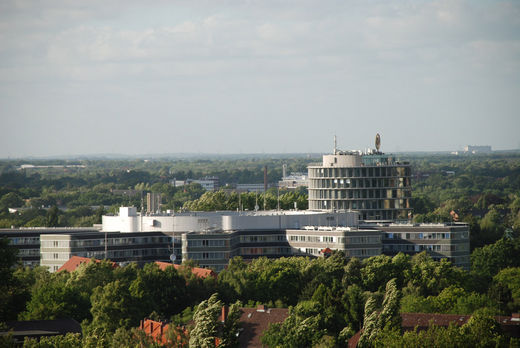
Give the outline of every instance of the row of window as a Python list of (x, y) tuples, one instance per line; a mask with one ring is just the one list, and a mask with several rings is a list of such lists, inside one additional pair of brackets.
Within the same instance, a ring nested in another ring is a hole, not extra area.
[[(73, 241), (65, 240), (51, 240), (53, 241), (42, 240), (41, 243), (42, 248), (69, 248), (67, 247), (75, 248), (88, 247), (105, 246), (105, 240), (103, 236), (100, 236), (100, 238), (79, 240), (71, 240)], [(140, 237), (118, 238), (111, 238), (107, 239), (107, 244), (110, 246), (130, 245), (147, 244), (159, 244), (163, 243), (166, 244), (171, 243), (171, 237), (163, 236), (154, 236), (152, 237)], [(176, 241), (179, 243), (182, 241), (178, 240)]]
[(309, 187), (312, 188), (383, 188), (408, 187), (410, 186), (410, 182), (408, 178), (404, 178), (400, 178), (384, 179), (383, 178), (375, 179), (353, 179), (345, 178), (317, 179), (309, 179)]
[[(107, 254), (106, 256), (104, 251), (89, 251), (75, 252), (74, 255), (82, 257), (95, 258), (102, 259), (106, 257), (110, 259), (115, 258), (129, 258), (129, 259), (142, 257), (145, 256), (166, 256), (170, 255), (170, 251), (166, 248), (150, 248), (146, 249), (136, 249), (114, 250), (108, 250)], [(69, 260), (71, 253), (51, 252), (41, 252), (41, 260), (60, 260), (65, 261)]]
[(290, 242), (298, 242), (321, 243), (336, 243), (343, 244), (347, 243), (348, 245), (353, 244), (377, 244), (381, 243), (381, 235), (373, 236), (351, 236), (347, 237), (339, 236), (321, 236), (299, 235), (292, 235), (288, 237)]
[(251, 248), (245, 247), (247, 248), (241, 248), (240, 250), (240, 254), (243, 255), (292, 255), (291, 248), (283, 247), (273, 247), (255, 248)]
[(203, 239), (201, 240), (188, 240), (188, 247), (229, 247), (229, 239)]
[(373, 200), (337, 200), (318, 200), (309, 198), (309, 209), (338, 209), (353, 210), (364, 209), (409, 209), (409, 203), (408, 199), (395, 199)]
[(329, 189), (317, 190), (311, 188), (309, 191), (309, 199), (357, 199), (361, 198), (368, 199), (405, 198), (412, 196), (410, 190), (395, 189), (381, 190), (372, 189), (356, 190), (335, 190)]
[(361, 177), (395, 177), (399, 176), (403, 177), (407, 176), (411, 176), (411, 170), (409, 166), (405, 167), (377, 167), (355, 168), (309, 168), (309, 175), (311, 178), (316, 177), (342, 177), (346, 178)]
[(283, 242), (287, 241), (287, 239), (286, 235), (243, 235), (245, 236), (240, 236), (240, 242), (243, 243), (248, 243), (267, 242)]
[(60, 260), (65, 261), (69, 260), (70, 256), (71, 256), (70, 253), (66, 252), (67, 253), (49, 252), (42, 252), (40, 253), (41, 257), (41, 260)]
[(386, 244), (383, 246), (384, 250), (391, 251), (416, 252), (427, 251), (444, 252), (463, 251), (467, 249), (465, 245), (438, 244), (427, 245), (423, 244)]
[(379, 255), (381, 254), (381, 249), (379, 248), (364, 248), (360, 249), (349, 249), (345, 250), (346, 255), (350, 257), (369, 257)]
[(199, 260), (210, 260), (229, 259), (229, 256), (230, 258), (229, 252), (191, 252), (187, 255), (190, 259)]
[(442, 232), (426, 233), (422, 232), (416, 233), (405, 233), (389, 232), (384, 234), (385, 239), (404, 239), (408, 240), (427, 239), (440, 240), (447, 239), (451, 239), (454, 237), (452, 233), (446, 232)]
[(40, 239), (38, 235), (37, 237), (13, 237), (9, 238), (10, 240), (10, 244), (13, 245), (21, 245), (34, 244), (38, 244), (40, 243)]
[(35, 256), (39, 256), (40, 254), (40, 249), (19, 249), (18, 251), (18, 255), (22, 257)]

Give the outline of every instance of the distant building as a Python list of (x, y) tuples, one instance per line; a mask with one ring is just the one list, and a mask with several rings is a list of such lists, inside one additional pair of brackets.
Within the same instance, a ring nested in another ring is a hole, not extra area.
[(121, 237), (128, 233), (146, 235), (153, 231), (174, 235), (177, 241), (175, 253), (179, 261), (195, 260), (200, 267), (211, 268), (217, 271), (224, 269), (232, 257), (240, 256), (247, 260), (264, 256), (270, 258), (285, 257), (299, 255), (318, 257), (322, 249), (340, 250), (350, 257), (366, 258), (382, 254), (393, 255), (400, 251), (411, 255), (425, 250), (435, 259), (447, 258), (456, 265), (469, 269), (469, 227), (465, 224), (397, 224), (372, 221), (358, 221), (359, 212), (349, 211), (279, 211), (237, 212), (232, 211), (214, 212), (193, 212), (153, 215), (142, 215), (136, 212), (134, 208), (122, 207), (118, 216), (103, 216), (103, 230), (108, 231), (119, 231)]
[(382, 232), (383, 253), (387, 255), (393, 256), (400, 252), (411, 255), (425, 251), (436, 261), (444, 258), (449, 260), (455, 265), (463, 268), (469, 270), (470, 266), (470, 249), (469, 226), (464, 223), (427, 223), (423, 224), (401, 223), (365, 223), (360, 225), (364, 228), (373, 228)]
[(295, 189), (299, 187), (308, 187), (308, 176), (306, 173), (294, 172), (289, 175), (285, 176), (285, 175), (281, 178), (283, 179), (278, 182), (278, 187), (280, 188), (291, 189)]
[(32, 227), (30, 228), (22, 228), (0, 229), (0, 238), (5, 237), (10, 240), (10, 245), (11, 245), (18, 249), (18, 256), (21, 262), (24, 267), (32, 267), (40, 265), (40, 250), (41, 236), (51, 234), (65, 234), (67, 235), (79, 233), (90, 233), (95, 232), (99, 233), (99, 229), (93, 228), (74, 228), (52, 227)]
[(191, 179), (189, 178), (185, 180), (178, 180), (174, 178), (174, 179), (170, 180), (170, 184), (175, 187), (180, 187), (191, 184), (192, 183), (197, 183), (201, 185), (206, 191), (215, 191), (219, 189), (220, 185), (219, 178), (215, 176), (207, 176), (200, 179)]
[(142, 194), (142, 190), (126, 189), (111, 189), (110, 192), (115, 195), (127, 196), (128, 197), (141, 196)]
[(264, 184), (236, 184), (235, 189), (238, 192), (256, 192), (261, 193), (265, 192), (265, 188)]
[(464, 152), (467, 153), (475, 154), (482, 153), (491, 153), (492, 151), (492, 147), (488, 145), (482, 146), (468, 145), (464, 147)]
[(156, 213), (160, 212), (161, 198), (161, 194), (159, 193), (153, 193), (149, 192), (148, 194), (147, 192), (147, 213)]
[[(172, 252), (172, 234), (166, 234), (162, 232), (138, 233), (128, 233), (112, 232), (102, 233), (98, 231), (88, 232), (53, 234), (49, 234), (41, 235), (41, 260), (40, 265), (48, 267), (51, 272), (57, 271), (74, 256), (78, 256), (84, 258), (108, 259), (119, 264), (124, 264), (130, 262), (136, 262), (140, 264), (156, 261), (168, 261), (169, 257)], [(179, 239), (175, 246), (180, 254), (181, 247)]]

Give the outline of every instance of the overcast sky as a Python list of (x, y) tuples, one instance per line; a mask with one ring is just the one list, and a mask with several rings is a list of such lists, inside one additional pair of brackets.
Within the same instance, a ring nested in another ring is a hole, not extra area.
[(373, 146), (375, 134), (381, 133), (383, 152), (461, 150), (464, 145), (492, 145), (496, 150), (520, 148), (520, 1), (415, 1), (345, 1), (253, 1), (126, 1), (90, 0), (16, 1), (4, 0), (0, 2), (0, 157), (41, 156), (112, 153), (129, 154), (170, 153), (253, 153), (320, 152), (331, 151), (334, 133), (340, 149), (362, 149)]

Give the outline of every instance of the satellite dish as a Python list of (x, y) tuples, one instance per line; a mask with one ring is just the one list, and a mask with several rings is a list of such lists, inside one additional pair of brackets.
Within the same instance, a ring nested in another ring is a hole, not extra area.
[(173, 263), (176, 259), (176, 255), (175, 254), (171, 254), (170, 257), (170, 259)]
[(381, 138), (379, 133), (376, 134), (375, 142), (376, 150), (379, 151), (381, 144)]

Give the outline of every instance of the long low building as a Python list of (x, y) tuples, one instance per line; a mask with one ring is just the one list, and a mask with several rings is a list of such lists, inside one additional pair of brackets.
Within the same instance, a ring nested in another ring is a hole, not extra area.
[(426, 250), (434, 260), (439, 260), (445, 258), (449, 260), (454, 264), (468, 270), (470, 266), (470, 249), (469, 226), (464, 223), (429, 223), (425, 224), (399, 223), (379, 223), (365, 223), (361, 225), (365, 228), (373, 228), (382, 232), (383, 248), (383, 253), (389, 255), (394, 255), (400, 252), (411, 254), (419, 253)]
[(54, 271), (63, 265), (71, 256), (92, 257), (100, 259), (106, 258), (118, 263), (137, 262), (168, 261), (173, 254), (177, 263), (188, 260), (195, 260), (200, 266), (218, 271), (224, 269), (232, 257), (241, 256), (246, 260), (261, 257), (275, 258), (299, 255), (317, 257), (322, 255), (322, 250), (340, 250), (350, 257), (366, 258), (382, 254), (392, 255), (401, 252), (412, 255), (426, 250), (435, 260), (446, 258), (458, 266), (469, 269), (469, 227), (465, 224), (405, 224), (377, 221), (370, 222), (357, 220), (359, 213), (350, 211), (305, 211), (235, 212), (231, 211), (217, 212), (193, 212), (177, 214), (140, 214), (132, 207), (122, 207), (118, 216), (103, 216), (102, 230), (52, 228), (9, 231), (2, 229), (2, 234), (8, 236), (19, 249), (26, 265), (40, 264)]
[(32, 267), (40, 265), (40, 244), (41, 236), (48, 235), (48, 234), (59, 235), (63, 234), (68, 235), (87, 233), (99, 233), (99, 229), (95, 228), (81, 228), (59, 227), (28, 227), (26, 228), (9, 228), (0, 229), (0, 238), (6, 238), (10, 241), (10, 245), (14, 246), (18, 251), (18, 256), (21, 263), (24, 267)]

